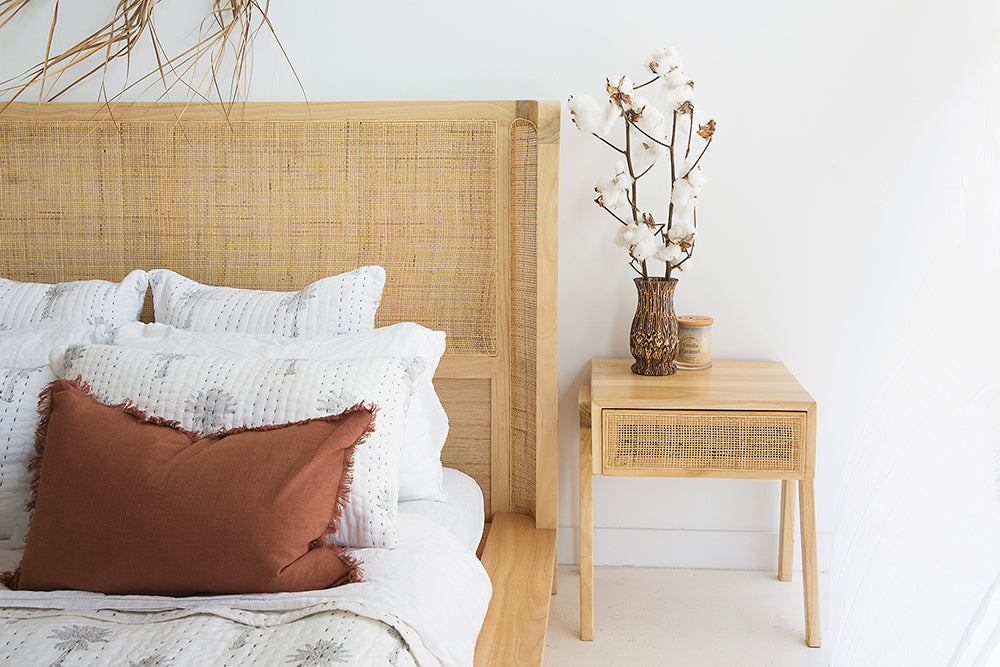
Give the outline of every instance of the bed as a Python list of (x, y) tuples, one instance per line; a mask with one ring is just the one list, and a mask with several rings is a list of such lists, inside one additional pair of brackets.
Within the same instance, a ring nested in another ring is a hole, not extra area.
[[(384, 266), (387, 280), (375, 324), (415, 322), (447, 333), (447, 347), (433, 381), (451, 423), (441, 462), (471, 477), (480, 487), (486, 524), (479, 553), (493, 589), (474, 653), (476, 664), (541, 664), (550, 595), (554, 590), (557, 495), (557, 235), (558, 103), (529, 101), (489, 102), (251, 103), (230, 107), (227, 117), (210, 105), (136, 104), (108, 108), (98, 104), (10, 104), (0, 117), (0, 275), (16, 281), (47, 283), (95, 279), (118, 281), (133, 269), (168, 268), (204, 284), (289, 292), (329, 275), (372, 264)], [(305, 663), (329, 643), (328, 628), (348, 623), (344, 614), (373, 614), (388, 629), (370, 642), (384, 644), (396, 659), (404, 642), (412, 663), (448, 661), (448, 651), (379, 607), (301, 594), (297, 600), (259, 605), (207, 599), (197, 605), (135, 604), (136, 612), (160, 614), (128, 621), (135, 632), (155, 637), (154, 624), (173, 623), (184, 632), (230, 646), (246, 646), (251, 634), (228, 637), (234, 628), (313, 624), (295, 650), (271, 658)], [(86, 636), (84, 617), (111, 613), (127, 619), (128, 603), (110, 613), (94, 601), (29, 612), (53, 643), (65, 648), (67, 664), (101, 642), (101, 636)], [(416, 514), (399, 531), (426, 532), (434, 519)], [(397, 549), (370, 557), (392, 572)], [(341, 616), (322, 616), (326, 604)], [(142, 319), (153, 320), (149, 302)]]

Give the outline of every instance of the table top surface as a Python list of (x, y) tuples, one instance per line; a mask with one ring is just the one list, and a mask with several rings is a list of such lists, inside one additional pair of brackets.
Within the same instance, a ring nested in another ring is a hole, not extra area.
[(715, 360), (711, 369), (692, 371), (679, 370), (671, 376), (642, 376), (631, 373), (632, 359), (596, 359), (592, 362), (591, 385), (592, 402), (600, 408), (710, 409), (794, 411), (804, 411), (815, 407), (815, 401), (780, 361)]

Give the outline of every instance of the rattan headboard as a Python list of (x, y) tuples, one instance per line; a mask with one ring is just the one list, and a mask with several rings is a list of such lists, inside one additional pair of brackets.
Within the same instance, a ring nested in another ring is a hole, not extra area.
[(558, 144), (558, 103), (508, 102), (248, 104), (233, 108), (227, 121), (215, 106), (201, 105), (136, 104), (115, 108), (112, 122), (102, 104), (11, 104), (0, 119), (0, 275), (18, 280), (44, 282), (97, 278), (120, 280), (131, 268), (169, 268), (207, 284), (290, 291), (322, 277), (367, 264), (384, 265), (388, 279), (377, 322), (415, 321), (448, 332), (448, 350), (435, 380), (453, 426), (443, 459), (474, 476), (485, 490), (488, 512), (516, 511), (535, 515), (538, 527), (556, 527), (557, 409), (556, 326), (556, 219)]

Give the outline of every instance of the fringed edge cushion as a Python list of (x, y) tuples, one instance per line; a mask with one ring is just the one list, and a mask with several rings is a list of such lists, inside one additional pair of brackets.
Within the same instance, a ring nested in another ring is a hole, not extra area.
[(341, 545), (351, 547), (395, 547), (398, 538), (396, 520), (401, 454), (407, 411), (416, 381), (426, 362), (414, 357), (384, 357), (342, 360), (262, 359), (230, 357), (198, 357), (103, 345), (77, 345), (53, 356), (52, 367), (57, 376), (66, 379), (82, 378), (101, 402), (112, 405), (128, 400), (149, 415), (178, 422), (183, 428), (203, 435), (227, 430), (293, 422), (337, 413), (361, 401), (379, 406), (378, 428), (357, 452), (352, 495), (334, 539)]
[(357, 404), (337, 414), (281, 425), (233, 429), (202, 438), (166, 420), (148, 416), (132, 404), (106, 405), (97, 401), (84, 384), (57, 379), (40, 396), (41, 417), (36, 437), (40, 468), (34, 491), (34, 514), (20, 568), (6, 577), (9, 587), (21, 590), (82, 590), (112, 594), (184, 595), (257, 593), (315, 590), (360, 580), (359, 564), (345, 551), (328, 543), (341, 517), (350, 492), (354, 452), (374, 429), (374, 408)]

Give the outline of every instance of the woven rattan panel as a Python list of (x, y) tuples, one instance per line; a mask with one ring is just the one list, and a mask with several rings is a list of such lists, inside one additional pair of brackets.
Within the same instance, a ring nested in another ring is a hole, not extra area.
[(513, 511), (535, 516), (535, 436), (536, 396), (535, 392), (536, 362), (536, 313), (537, 239), (535, 231), (537, 218), (537, 134), (534, 124), (520, 119), (512, 127), (513, 154), (511, 163), (513, 195), (512, 205), (514, 228), (512, 240), (512, 302), (513, 308), (511, 393), (512, 415), (512, 453), (511, 457), (512, 485), (511, 502)]
[(605, 449), (604, 464), (606, 473), (616, 470), (656, 469), (714, 470), (768, 472), (795, 472), (801, 470), (805, 422), (805, 413), (777, 413), (712, 411), (708, 412), (682, 411), (604, 409), (602, 413)]
[(366, 264), (384, 265), (388, 278), (378, 322), (415, 321), (447, 332), (450, 353), (493, 356), (496, 352), (497, 123), (491, 120), (392, 121), (156, 122), (90, 123), (78, 122), (0, 122), (0, 275), (19, 280), (46, 282), (99, 277), (118, 280), (133, 268), (167, 267), (206, 283), (261, 289), (292, 290), (328, 275)]

